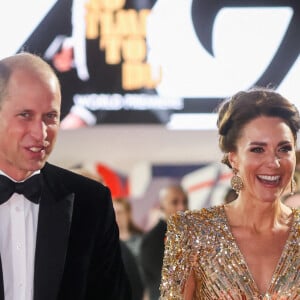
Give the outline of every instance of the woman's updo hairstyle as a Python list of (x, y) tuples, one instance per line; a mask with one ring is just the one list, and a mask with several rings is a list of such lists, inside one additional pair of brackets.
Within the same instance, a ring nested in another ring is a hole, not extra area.
[(241, 131), (248, 122), (260, 116), (274, 117), (278, 117), (284, 120), (291, 130), (296, 143), (297, 137), (297, 133), (300, 128), (300, 119), (299, 112), (295, 106), (278, 93), (271, 89), (265, 88), (254, 88), (248, 91), (242, 91), (237, 93), (230, 98), (225, 100), (219, 107), (217, 124), (219, 135), (219, 146), (224, 155), (222, 162), (226, 164), (231, 168), (230, 164), (227, 157), (228, 152), (236, 151), (236, 147), (237, 141), (241, 135)]

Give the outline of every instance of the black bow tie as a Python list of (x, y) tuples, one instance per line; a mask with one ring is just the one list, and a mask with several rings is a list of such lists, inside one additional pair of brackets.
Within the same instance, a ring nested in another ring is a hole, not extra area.
[(15, 182), (11, 180), (7, 177), (3, 175), (0, 175), (0, 204), (2, 204), (8, 200), (14, 192), (15, 193), (22, 194), (29, 200), (37, 204), (39, 201), (41, 195), (42, 187), (42, 178), (41, 174), (37, 174), (27, 179), (26, 181), (22, 182)]

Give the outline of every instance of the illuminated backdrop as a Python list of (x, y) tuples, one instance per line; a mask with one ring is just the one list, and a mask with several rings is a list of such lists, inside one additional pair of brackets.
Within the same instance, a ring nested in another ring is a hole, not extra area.
[[(168, 124), (177, 120), (182, 120), (187, 114), (212, 113), (221, 100), (240, 90), (249, 88), (256, 85), (272, 86), (299, 106), (299, 89), (300, 67), (299, 55), (300, 43), (300, 1), (269, 1), (241, 0), (237, 1), (193, 0), (77, 0), (39, 1), (27, 0), (25, 4), (12, 0), (0, 2), (0, 34), (1, 40), (0, 57), (24, 50), (39, 54), (53, 65), (61, 81), (63, 89), (62, 117), (66, 118), (75, 114), (89, 125), (113, 123), (159, 123)], [(188, 115), (195, 122), (207, 122), (207, 114), (199, 118), (195, 115)]]

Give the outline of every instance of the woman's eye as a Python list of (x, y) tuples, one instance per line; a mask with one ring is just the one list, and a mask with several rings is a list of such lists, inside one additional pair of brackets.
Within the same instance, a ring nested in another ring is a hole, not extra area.
[(287, 152), (292, 151), (292, 146), (288, 145), (281, 147), (279, 151), (282, 152)]
[(263, 148), (259, 147), (256, 147), (249, 150), (252, 152), (257, 153), (262, 153), (263, 152)]
[(53, 114), (47, 114), (47, 118), (50, 119), (54, 119), (58, 116), (57, 115), (52, 113)]

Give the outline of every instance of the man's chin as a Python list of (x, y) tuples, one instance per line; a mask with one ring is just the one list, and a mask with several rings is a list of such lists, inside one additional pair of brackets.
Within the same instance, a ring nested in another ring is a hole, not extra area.
[(46, 162), (46, 159), (42, 159), (44, 160), (41, 160), (33, 162), (29, 165), (28, 165), (26, 169), (29, 171), (33, 172), (37, 171), (41, 169), (45, 166)]

